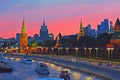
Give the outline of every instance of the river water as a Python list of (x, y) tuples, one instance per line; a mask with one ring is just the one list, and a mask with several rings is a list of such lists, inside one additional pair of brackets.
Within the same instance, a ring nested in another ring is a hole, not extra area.
[[(34, 59), (32, 64), (27, 64), (21, 63), (21, 58), (17, 58), (5, 57), (5, 61), (9, 63), (9, 65), (13, 68), (13, 72), (11, 73), (0, 73), (0, 80), (34, 80), (46, 77), (59, 77), (60, 71), (63, 70), (68, 70), (70, 72), (70, 76), (71, 80), (106, 80), (99, 77), (92, 75), (84, 73), (82, 73), (82, 72), (67, 68), (60, 66), (50, 63), (41, 61), (35, 61)], [(38, 63), (40, 63), (40, 62), (45, 63), (48, 67), (50, 72), (51, 73), (47, 76), (40, 75), (35, 72), (35, 69)]]

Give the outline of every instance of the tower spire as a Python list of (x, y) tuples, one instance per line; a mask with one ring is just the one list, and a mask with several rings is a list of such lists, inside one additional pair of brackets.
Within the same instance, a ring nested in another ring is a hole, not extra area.
[(25, 25), (24, 16), (23, 17), (22, 28), (22, 32), (25, 33), (26, 33), (26, 29)]
[(77, 40), (79, 40), (79, 38), (84, 36), (83, 26), (82, 23), (82, 18), (80, 24), (80, 29), (78, 35)]
[(45, 20), (43, 20), (43, 24), (45, 27)]
[(82, 24), (82, 20), (81, 18), (80, 27), (80, 31), (83, 30)]

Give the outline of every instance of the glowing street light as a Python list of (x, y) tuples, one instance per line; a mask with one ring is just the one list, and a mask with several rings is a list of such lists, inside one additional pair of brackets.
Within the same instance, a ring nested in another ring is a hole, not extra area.
[(108, 62), (110, 59), (110, 52), (111, 48), (107, 48), (108, 54)]
[(90, 56), (91, 57), (92, 48), (88, 48)]
[(96, 57), (98, 57), (98, 49), (100, 49), (96, 47), (95, 49), (96, 51)]
[(113, 60), (113, 52), (114, 48), (111, 48), (111, 57)]
[(63, 47), (61, 47), (61, 55), (63, 52)]
[(114, 48), (107, 48), (108, 54), (108, 62), (110, 59), (110, 53), (112, 58), (113, 58), (113, 52)]
[(76, 58), (79, 50), (79, 48), (75, 47), (74, 50), (75, 48)]
[(54, 47), (51, 47), (51, 48), (52, 51), (50, 52), (54, 53)]
[(69, 47), (64, 48), (66, 49), (66, 54), (68, 54), (69, 48)]
[(59, 46), (58, 50), (58, 54), (60, 54), (60, 50), (61, 48)]

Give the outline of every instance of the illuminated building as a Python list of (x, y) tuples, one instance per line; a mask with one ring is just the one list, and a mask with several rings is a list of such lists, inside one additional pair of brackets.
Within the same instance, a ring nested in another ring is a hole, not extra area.
[(56, 43), (55, 48), (57, 48), (61, 45), (60, 41), (62, 37), (61, 33), (59, 33), (56, 38)]
[(82, 24), (82, 19), (80, 23), (80, 28), (77, 39), (77, 40), (81, 39), (79, 38), (84, 36), (84, 32)]
[(22, 28), (20, 39), (20, 52), (22, 53), (26, 53), (26, 50), (28, 46), (28, 39), (27, 35), (26, 28), (24, 20), (24, 19), (23, 17)]
[(120, 48), (120, 21), (118, 17), (114, 26), (114, 31), (111, 41), (110, 39), (110, 44), (107, 44), (107, 47), (112, 47), (119, 46)]

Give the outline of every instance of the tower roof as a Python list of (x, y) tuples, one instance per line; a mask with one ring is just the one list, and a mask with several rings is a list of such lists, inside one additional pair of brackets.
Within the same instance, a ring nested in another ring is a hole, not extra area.
[(22, 33), (26, 33), (26, 29), (24, 20), (24, 16), (23, 18), (22, 27)]
[(120, 21), (118, 17), (115, 24), (115, 25), (120, 26)]
[(80, 31), (83, 31), (82, 20), (81, 18), (80, 27)]
[(43, 20), (43, 26), (47, 25), (45, 24), (45, 20)]

